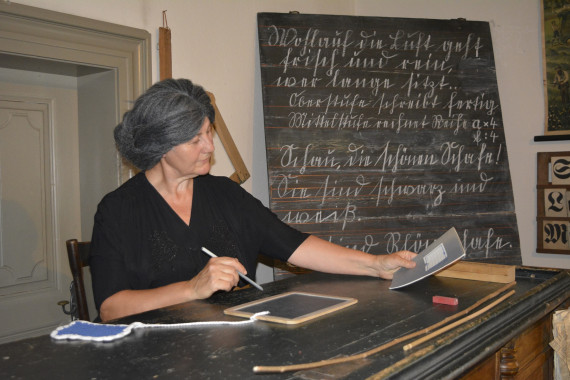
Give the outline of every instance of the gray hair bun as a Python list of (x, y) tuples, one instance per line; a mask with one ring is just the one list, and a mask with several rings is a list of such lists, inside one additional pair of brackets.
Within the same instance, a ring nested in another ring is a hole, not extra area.
[(155, 84), (137, 99), (132, 109), (124, 114), (122, 122), (114, 128), (114, 136), (117, 148), (123, 157), (141, 170), (147, 170), (155, 166), (166, 153), (175, 146), (190, 140), (198, 133), (205, 119), (208, 118), (210, 122), (214, 123), (214, 109), (207, 94), (203, 88), (186, 79), (166, 79)]

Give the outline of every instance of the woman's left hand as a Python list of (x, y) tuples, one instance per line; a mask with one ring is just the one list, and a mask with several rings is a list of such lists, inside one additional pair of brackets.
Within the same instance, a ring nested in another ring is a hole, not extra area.
[(392, 279), (394, 274), (400, 267), (409, 268), (414, 268), (416, 264), (412, 259), (418, 254), (408, 251), (399, 251), (392, 254), (386, 255), (377, 255), (375, 260), (376, 268), (378, 272), (378, 276), (385, 279)]

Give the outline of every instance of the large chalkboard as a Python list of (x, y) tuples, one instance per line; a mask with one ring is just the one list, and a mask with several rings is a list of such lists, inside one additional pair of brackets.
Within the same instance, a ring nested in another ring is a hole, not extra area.
[(520, 248), (489, 23), (472, 21), (259, 13), (258, 25), (265, 133), (269, 181), (270, 207), (282, 220), (295, 227), (339, 244), (381, 255), (407, 249), (419, 252), (451, 227), (456, 227), (465, 247), (468, 260), (521, 264)]

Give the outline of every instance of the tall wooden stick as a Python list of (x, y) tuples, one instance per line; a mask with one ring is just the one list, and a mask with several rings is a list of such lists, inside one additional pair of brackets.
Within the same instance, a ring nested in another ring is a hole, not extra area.
[(160, 80), (172, 78), (172, 64), (171, 41), (171, 31), (168, 25), (166, 17), (166, 11), (163, 11), (163, 27), (159, 27), (159, 58)]
[[(512, 282), (484, 297), (469, 307), (426, 328), (393, 340), (387, 343), (365, 352), (345, 357), (323, 360), (315, 362), (281, 366), (254, 366), (253, 371), (257, 373), (273, 373), (277, 372), (281, 373), (285, 372), (311, 369), (328, 365), (337, 364), (362, 359), (382, 351), (402, 342), (406, 341), (415, 337), (429, 332), (443, 325), (468, 313), (479, 306), (507, 290), (516, 284), (516, 282)], [(515, 293), (511, 291), (485, 308), (481, 313), (477, 312), (478, 315), (494, 306), (508, 297)], [(411, 343), (417, 345), (417, 341)], [(473, 318), (477, 315), (475, 315), (469, 318)]]
[(498, 299), (494, 301), (490, 304), (470, 315), (461, 319), (442, 328), (437, 330), (434, 332), (412, 342), (408, 344), (403, 347), (404, 351), (407, 351), (437, 336), (447, 331), (474, 318), (487, 311), (515, 293), (516, 291), (512, 290)]
[(224, 120), (216, 104), (215, 96), (209, 92), (207, 92), (215, 111), (215, 119), (214, 126), (215, 130), (218, 135), (229, 158), (234, 167), (235, 171), (229, 178), (240, 185), (250, 177), (250, 174), (232, 137)]

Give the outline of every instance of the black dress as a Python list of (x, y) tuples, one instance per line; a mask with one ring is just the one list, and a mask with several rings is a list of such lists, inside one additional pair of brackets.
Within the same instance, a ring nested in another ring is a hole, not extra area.
[(200, 250), (205, 247), (219, 256), (228, 256), (237, 258), (247, 270), (248, 276), (254, 277), (257, 257), (259, 253), (285, 261), (308, 236), (282, 222), (260, 202), (237, 184), (228, 178), (209, 175), (200, 176), (194, 179), (191, 218), (189, 226), (182, 220), (148, 181), (143, 173), (139, 173), (113, 192), (106, 195), (98, 206), (91, 243), (90, 262), (95, 302), (97, 310), (106, 298), (122, 290), (137, 290), (154, 288), (191, 279), (201, 271), (210, 258)]

